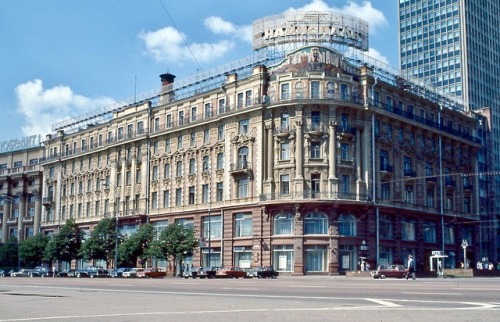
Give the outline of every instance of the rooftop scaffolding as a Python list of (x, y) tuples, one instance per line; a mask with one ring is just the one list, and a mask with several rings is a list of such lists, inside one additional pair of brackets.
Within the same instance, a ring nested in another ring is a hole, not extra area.
[[(253, 67), (260, 65), (270, 66), (276, 64), (285, 57), (286, 53), (306, 45), (297, 43), (271, 47), (255, 51), (253, 55), (180, 80), (173, 83), (174, 100), (180, 100), (219, 88), (225, 81), (227, 75), (237, 73), (240, 80), (251, 76)], [(366, 65), (373, 69), (375, 77), (383, 81), (441, 105), (442, 107), (460, 111), (464, 111), (463, 101), (455, 95), (440, 93), (432, 86), (428, 84), (423, 80), (404, 75), (398, 70), (378, 60), (359, 50), (346, 46), (340, 46), (336, 44), (324, 44), (323, 46), (339, 51), (353, 65), (359, 67)], [(63, 130), (67, 133), (72, 133), (84, 129), (89, 126), (93, 126), (105, 123), (112, 119), (114, 113), (149, 101), (153, 108), (159, 105), (159, 98), (162, 93), (161, 88), (140, 95), (134, 98), (126, 100), (53, 124), (52, 129), (55, 132)]]

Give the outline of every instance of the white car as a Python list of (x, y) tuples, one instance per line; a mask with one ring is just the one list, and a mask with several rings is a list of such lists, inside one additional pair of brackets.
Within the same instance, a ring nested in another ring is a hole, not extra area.
[(143, 272), (144, 270), (144, 268), (133, 268), (128, 271), (123, 272), (122, 277), (125, 278), (133, 278), (138, 277), (138, 272)]

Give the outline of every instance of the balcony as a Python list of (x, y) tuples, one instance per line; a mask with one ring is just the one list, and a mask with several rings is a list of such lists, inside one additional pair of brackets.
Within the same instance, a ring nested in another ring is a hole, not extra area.
[(387, 172), (385, 173), (389, 172), (392, 173), (393, 171), (393, 166), (389, 164), (381, 164), (380, 167), (380, 171), (383, 172)]
[(417, 177), (416, 176), (416, 171), (409, 169), (405, 169), (403, 173), (404, 177), (411, 178)]
[(309, 126), (307, 126), (305, 132), (310, 133), (308, 134), (318, 136), (324, 134), (325, 131), (325, 127), (323, 125), (319, 124), (312, 124)]
[(42, 200), (42, 204), (47, 207), (52, 205), (53, 201), (52, 197), (43, 197)]
[(240, 161), (236, 163), (232, 163), (230, 166), (230, 173), (233, 175), (249, 174), (251, 171), (251, 166), (249, 162), (245, 161)]
[(24, 216), (22, 221), (24, 222), (22, 223), (32, 223), (34, 221), (34, 217), (32, 216)]
[(10, 217), (7, 219), (7, 223), (11, 224), (12, 223), (16, 223), (18, 222), (18, 218), (16, 217)]
[(287, 137), (289, 136), (291, 131), (289, 126), (284, 126), (276, 128), (276, 132), (275, 132), (278, 137), (283, 138)]
[(347, 137), (352, 137), (356, 135), (356, 128), (346, 125), (341, 125), (336, 127), (337, 134), (341, 134), (344, 137), (349, 136)]

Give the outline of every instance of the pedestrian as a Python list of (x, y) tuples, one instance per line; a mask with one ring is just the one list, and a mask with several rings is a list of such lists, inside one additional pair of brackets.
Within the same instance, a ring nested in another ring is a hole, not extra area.
[(410, 276), (411, 276), (414, 281), (415, 279), (415, 264), (412, 255), (408, 255), (407, 269), (406, 278), (407, 281)]

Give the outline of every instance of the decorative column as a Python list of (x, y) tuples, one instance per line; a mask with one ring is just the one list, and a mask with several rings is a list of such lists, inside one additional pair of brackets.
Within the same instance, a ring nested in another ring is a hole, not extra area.
[(303, 179), (303, 163), (304, 159), (303, 150), (304, 146), (303, 137), (303, 127), (302, 129), (303, 124), (302, 120), (298, 120), (300, 121), (296, 121), (297, 136), (296, 137), (297, 144), (296, 149), (296, 178), (299, 179)]
[(22, 193), (18, 193), (19, 201), (19, 206), (18, 227), (18, 242), (22, 242), (25, 238), (23, 222), (23, 220), (26, 214), (26, 207), (25, 192), (20, 192)]
[(34, 235), (40, 233), (40, 224), (41, 220), (42, 210), (41, 196), (40, 191), (32, 191), (35, 196), (35, 205), (34, 224)]
[(304, 275), (304, 270), (303, 247), (304, 246), (303, 239), (303, 222), (300, 210), (300, 208), (297, 204), (295, 207), (294, 226), (295, 227), (294, 232), (295, 237), (294, 238), (294, 262), (293, 275)]
[(330, 136), (329, 145), (329, 157), (328, 155), (329, 163), (329, 180), (336, 179), (336, 144), (335, 139), (336, 141), (336, 134), (335, 123), (336, 122), (333, 121), (329, 122), (329, 138)]
[(361, 136), (360, 129), (356, 128), (355, 146), (356, 170), (356, 198), (358, 201), (362, 192), (361, 186), (362, 180), (361, 181), (362, 173), (362, 169), (361, 148)]
[(12, 205), (12, 201), (10, 197), (8, 196), (4, 196), (3, 199), (4, 200), (3, 209), (4, 211), (2, 221), (2, 242), (8, 242), (8, 235), (7, 222), (11, 216)]
[(274, 164), (273, 155), (275, 153), (272, 153), (273, 149), (273, 141), (272, 124), (268, 124), (270, 125), (266, 125), (267, 141), (267, 152), (268, 150), (267, 157), (267, 181), (271, 182), (274, 181), (274, 177), (273, 168)]

